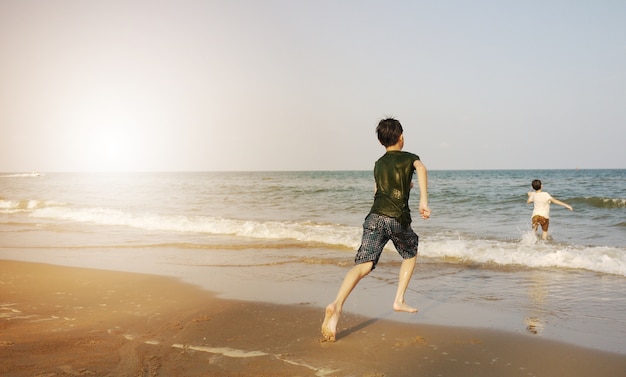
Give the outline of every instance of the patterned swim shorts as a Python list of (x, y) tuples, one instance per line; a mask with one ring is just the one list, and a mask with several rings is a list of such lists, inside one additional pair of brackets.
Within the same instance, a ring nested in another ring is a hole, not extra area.
[(533, 229), (536, 229), (540, 224), (542, 229), (543, 233), (548, 231), (549, 223), (549, 218), (545, 218), (539, 215), (536, 215), (532, 217), (532, 225)]
[(363, 230), (362, 241), (355, 257), (355, 263), (360, 264), (369, 262), (373, 262), (372, 270), (375, 268), (382, 253), (384, 247), (390, 239), (403, 259), (409, 259), (417, 255), (418, 247), (418, 236), (410, 226), (402, 226), (397, 219), (370, 213), (366, 218), (363, 225)]

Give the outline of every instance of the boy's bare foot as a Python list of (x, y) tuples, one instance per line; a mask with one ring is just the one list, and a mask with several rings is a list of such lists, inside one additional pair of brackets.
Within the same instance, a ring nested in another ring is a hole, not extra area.
[(396, 311), (413, 313), (418, 312), (418, 309), (412, 307), (403, 302), (399, 303), (394, 303), (393, 308)]
[(321, 331), (325, 341), (332, 342), (336, 341), (336, 329), (338, 322), (340, 314), (336, 309), (334, 303), (327, 305), (325, 312), (325, 316), (324, 321), (322, 325)]

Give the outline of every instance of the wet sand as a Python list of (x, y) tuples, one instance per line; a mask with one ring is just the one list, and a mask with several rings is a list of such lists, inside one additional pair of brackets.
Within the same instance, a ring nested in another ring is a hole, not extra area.
[(338, 328), (337, 343), (321, 342), (320, 328), (325, 310), (304, 301), (296, 306), (221, 299), (209, 292), (169, 277), (11, 261), (0, 261), (0, 376), (369, 376), (617, 376), (626, 372), (626, 355), (597, 351), (520, 334), (481, 329), (418, 325), (345, 314)]

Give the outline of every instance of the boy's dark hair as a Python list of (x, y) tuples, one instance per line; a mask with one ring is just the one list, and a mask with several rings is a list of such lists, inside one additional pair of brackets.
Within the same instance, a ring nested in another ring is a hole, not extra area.
[(399, 121), (393, 118), (387, 118), (381, 120), (378, 125), (376, 129), (378, 139), (383, 146), (388, 147), (396, 144), (403, 132), (403, 129)]
[(538, 190), (541, 189), (542, 185), (541, 181), (537, 179), (536, 179), (532, 181), (532, 187), (534, 190)]

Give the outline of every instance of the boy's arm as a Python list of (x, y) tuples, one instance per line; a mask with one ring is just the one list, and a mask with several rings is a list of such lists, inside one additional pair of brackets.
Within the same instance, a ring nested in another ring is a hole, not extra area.
[(534, 198), (533, 197), (533, 193), (532, 191), (527, 193), (528, 195), (527, 204), (528, 204), (532, 203)]
[(572, 206), (571, 206), (568, 204), (552, 197), (551, 201), (555, 204), (560, 205), (570, 210), (571, 211), (573, 210)]
[(419, 211), (423, 219), (428, 219), (431, 213), (431, 212), (428, 206), (428, 179), (427, 170), (424, 164), (419, 160), (415, 160), (414, 164), (417, 174), (419, 190), (420, 190), (420, 194)]

